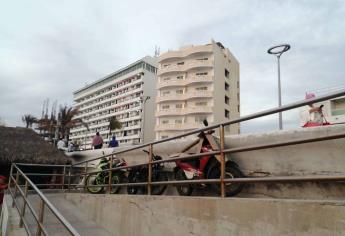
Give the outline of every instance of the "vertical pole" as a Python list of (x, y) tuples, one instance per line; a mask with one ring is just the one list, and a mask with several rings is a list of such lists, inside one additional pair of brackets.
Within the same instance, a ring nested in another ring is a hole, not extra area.
[(63, 170), (62, 183), (62, 190), (64, 190), (65, 181), (66, 169), (66, 165), (64, 165)]
[(152, 164), (153, 150), (153, 146), (154, 145), (150, 144), (149, 149), (149, 155), (148, 170), (148, 195), (151, 195), (151, 189), (152, 173)]
[[(281, 99), (281, 87), (280, 70), (280, 55), (277, 56), (278, 62), (278, 105), (280, 108), (282, 104)], [(282, 120), (282, 114), (283, 113), (279, 112), (279, 129), (281, 130), (283, 129)]]
[[(17, 169), (16, 176), (15, 184), (14, 188), (14, 192), (13, 197), (12, 207), (15, 207), (15, 201), (17, 189), (17, 185), (19, 188), (18, 184), (19, 178), (19, 173), (18, 169)], [(18, 168), (19, 167), (15, 167), (17, 168)]]
[(10, 173), (8, 183), (8, 189), (12, 188), (11, 187), (11, 183), (13, 175), (13, 164), (11, 164)]
[(221, 166), (220, 171), (221, 169), (220, 177), (221, 197), (224, 198), (226, 196), (225, 191), (225, 185), (224, 181), (225, 175), (225, 163), (224, 146), (224, 126), (222, 125), (221, 124), (219, 128), (220, 130), (220, 148)]
[(23, 199), (23, 205), (21, 213), (20, 222), (19, 227), (22, 228), (23, 226), (23, 220), (25, 215), (26, 203), (28, 191), (28, 182), (26, 179), (25, 183), (25, 187)]
[(111, 194), (112, 188), (112, 169), (111, 171), (112, 167), (113, 159), (113, 155), (111, 155), (109, 162), (109, 169), (108, 178), (109, 176), (108, 184), (108, 188), (109, 194)]
[(39, 216), (38, 220), (37, 231), (36, 236), (41, 236), (42, 230), (41, 225), (39, 223), (43, 224), (44, 210), (44, 205), (45, 207), (43, 199), (41, 199), (39, 207)]
[(70, 192), (70, 187), (71, 177), (72, 165), (70, 165), (69, 169), (68, 182), (68, 192)]
[(84, 174), (83, 178), (84, 180), (84, 189), (83, 187), (84, 194), (87, 190), (88, 185), (86, 180), (87, 178), (87, 174), (88, 162), (85, 163)]

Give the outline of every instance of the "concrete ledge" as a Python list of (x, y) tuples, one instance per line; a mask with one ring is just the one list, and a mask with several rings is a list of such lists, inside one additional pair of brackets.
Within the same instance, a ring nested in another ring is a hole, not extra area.
[(0, 231), (0, 236), (8, 236), (6, 235), (13, 236), (26, 236), (27, 234), (24, 228), (20, 228), (19, 225), (20, 217), (16, 208), (12, 208), (12, 201), (11, 196), (10, 196), (6, 194), (4, 197), (4, 201), (3, 201), (1, 214), (0, 221), (0, 227), (1, 233)]
[(70, 201), (84, 212), (89, 217), (114, 235), (148, 235), (152, 236), (159, 235), (170, 236), (193, 235), (236, 235), (240, 236), (257, 235), (273, 236), (280, 235), (304, 235), (325, 236), (344, 235), (345, 229), (345, 201), (286, 200), (270, 199), (263, 199), (229, 198), (224, 199), (209, 197), (186, 197), (164, 196), (139, 196), (117, 195), (99, 195), (67, 193), (64, 199)]

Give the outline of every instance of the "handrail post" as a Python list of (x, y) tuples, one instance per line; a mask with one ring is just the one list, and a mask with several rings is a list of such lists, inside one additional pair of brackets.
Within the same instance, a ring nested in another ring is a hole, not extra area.
[(148, 195), (151, 195), (151, 189), (152, 173), (152, 164), (153, 150), (153, 146), (151, 143), (149, 146), (149, 154), (148, 171), (148, 186), (147, 184), (148, 190)]
[(85, 162), (84, 175), (83, 177), (84, 181), (84, 188), (83, 189), (84, 193), (86, 193), (88, 185), (87, 180), (87, 174), (88, 162)]
[(8, 183), (8, 189), (12, 188), (11, 187), (11, 183), (13, 174), (13, 164), (14, 166), (13, 162), (11, 165), (9, 178)]
[(109, 194), (111, 194), (112, 188), (112, 169), (111, 171), (112, 167), (113, 159), (113, 155), (111, 155), (109, 161), (109, 168), (108, 179), (109, 177), (108, 182), (108, 188)]
[(224, 181), (225, 173), (225, 163), (224, 144), (224, 138), (225, 140), (224, 133), (224, 125), (220, 125), (219, 127), (220, 131), (220, 149), (221, 165), (220, 181), (221, 193), (221, 197), (224, 198), (226, 194), (225, 193), (225, 185)]
[(44, 212), (44, 208), (45, 204), (43, 199), (41, 199), (39, 207), (39, 216), (38, 220), (37, 231), (36, 236), (41, 236), (42, 230), (41, 225), (39, 224), (43, 224)]
[(23, 226), (24, 219), (26, 206), (26, 202), (28, 193), (28, 182), (29, 181), (25, 180), (25, 187), (23, 199), (23, 205), (21, 213), (20, 222), (19, 227), (22, 228)]
[(68, 192), (70, 192), (70, 187), (71, 177), (72, 165), (70, 165), (69, 169), (68, 182)]
[(66, 164), (63, 168), (62, 184), (62, 190), (64, 190), (65, 181), (66, 169)]
[(14, 188), (13, 200), (12, 205), (13, 209), (15, 206), (15, 201), (17, 189), (19, 178), (19, 171), (17, 170), (16, 174), (16, 178)]

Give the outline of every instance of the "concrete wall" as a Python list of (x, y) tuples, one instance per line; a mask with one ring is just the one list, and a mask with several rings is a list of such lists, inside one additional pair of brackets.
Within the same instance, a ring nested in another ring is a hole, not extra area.
[[(305, 144), (253, 151), (233, 154), (231, 158), (238, 163), (245, 175), (254, 177), (267, 176), (306, 175), (320, 174), (345, 175), (345, 139), (334, 140)], [(249, 196), (254, 197), (290, 198), (313, 199), (344, 199), (345, 193), (345, 187), (343, 183), (306, 183), (272, 184), (248, 184), (239, 196), (245, 197)], [(341, 133), (345, 133), (345, 125), (338, 125), (334, 126), (330, 126), (272, 132), (261, 134), (235, 135), (226, 137), (226, 147), (240, 147), (257, 144), (261, 144), (316, 137)], [(154, 147), (154, 152), (166, 159), (169, 155), (177, 152), (191, 141), (181, 140), (160, 144)], [(147, 161), (148, 157), (144, 152), (139, 150), (117, 156), (123, 157), (130, 163), (142, 163)], [(84, 157), (79, 155), (78, 161), (88, 158), (99, 156), (103, 153), (111, 153), (113, 149), (104, 149), (87, 152), (83, 152)], [(169, 194), (174, 194), (173, 190), (168, 191)], [(174, 167), (174, 162), (167, 166)]]
[(259, 199), (224, 199), (216, 198), (164, 197), (105, 195), (75, 194), (66, 194), (66, 199), (70, 201), (77, 206), (93, 220), (114, 235), (124, 236), (129, 235), (163, 235), (167, 236), (196, 235), (235, 235), (239, 236), (256, 235), (274, 236), (279, 235), (298, 235), (329, 236), (344, 235), (345, 229), (345, 201), (315, 201)]

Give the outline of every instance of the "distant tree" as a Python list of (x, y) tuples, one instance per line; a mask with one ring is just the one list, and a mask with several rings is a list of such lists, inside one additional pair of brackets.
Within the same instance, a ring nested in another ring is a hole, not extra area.
[(79, 112), (78, 108), (69, 107), (65, 105), (66, 106), (61, 106), (59, 112), (59, 116), (60, 126), (61, 132), (67, 140), (68, 140), (70, 132), (70, 129), (81, 124), (89, 130), (88, 124), (83, 121), (82, 119), (78, 118), (74, 118), (78, 113)]
[(122, 126), (121, 122), (117, 120), (115, 116), (111, 117), (109, 119), (109, 136), (111, 136), (111, 132), (112, 130), (121, 129), (122, 127)]
[(26, 124), (26, 128), (31, 128), (34, 123), (38, 123), (38, 119), (32, 115), (28, 114), (27, 114), (23, 116), (22, 117), (22, 121)]

